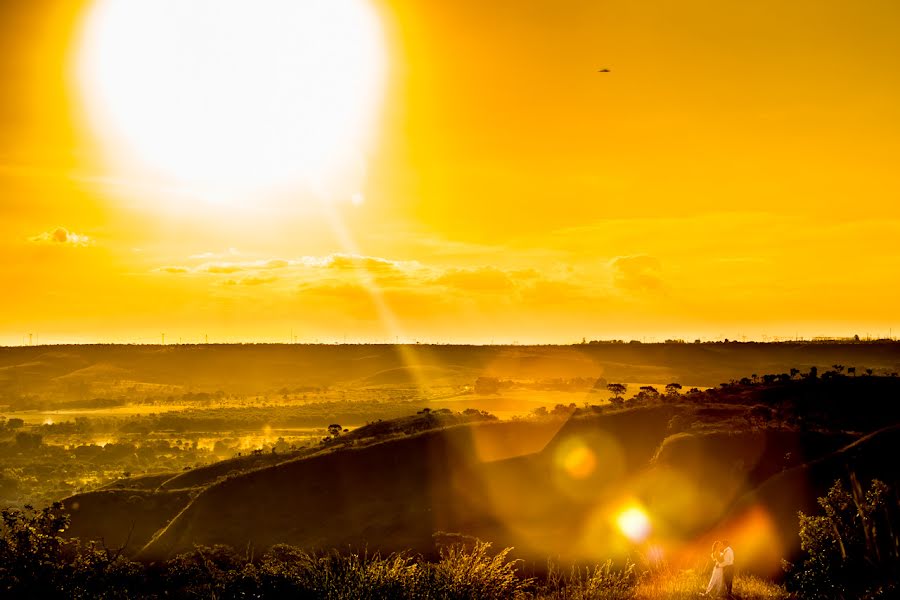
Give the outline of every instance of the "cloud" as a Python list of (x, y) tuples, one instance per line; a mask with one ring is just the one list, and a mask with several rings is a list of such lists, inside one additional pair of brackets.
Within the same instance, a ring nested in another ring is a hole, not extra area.
[(657, 291), (662, 289), (663, 283), (660, 277), (661, 269), (661, 263), (657, 258), (645, 255), (616, 257), (611, 264), (614, 271), (614, 279), (616, 286), (628, 291)]
[(260, 268), (265, 269), (281, 269), (290, 266), (290, 261), (279, 259), (273, 259), (265, 261), (261, 264)]
[(494, 267), (486, 267), (475, 269), (452, 269), (435, 279), (435, 283), (467, 291), (486, 292), (505, 292), (513, 289), (515, 284), (508, 274)]
[(246, 266), (235, 264), (209, 264), (205, 265), (202, 265), (195, 270), (213, 274), (231, 274), (246, 270)]
[(598, 300), (605, 300), (604, 296), (593, 290), (589, 290), (577, 284), (568, 281), (544, 279), (535, 280), (523, 290), (522, 296), (524, 301), (532, 306), (591, 305), (595, 307)]
[(455, 305), (474, 311), (487, 310), (501, 298), (504, 306), (517, 303), (532, 305), (537, 301), (572, 304), (585, 301), (584, 282), (570, 283), (571, 273), (559, 273), (556, 277), (532, 268), (505, 269), (495, 266), (454, 267), (422, 264), (416, 261), (405, 261), (366, 255), (337, 253), (319, 256), (304, 256), (290, 259), (271, 258), (237, 261), (213, 261), (192, 265), (170, 265), (158, 268), (157, 272), (200, 278), (215, 277), (219, 284), (231, 286), (258, 286), (278, 282), (272, 289), (285, 293), (290, 289), (298, 290), (305, 297), (331, 298), (330, 304), (350, 306), (350, 312), (360, 317), (371, 318), (379, 303), (384, 301), (393, 308), (402, 308), (403, 314), (432, 314), (437, 308), (448, 309)]
[(87, 246), (93, 243), (92, 239), (85, 235), (73, 232), (63, 227), (57, 227), (51, 230), (30, 238), (29, 241), (40, 243), (66, 245), (82, 247)]
[[(400, 271), (419, 266), (418, 263), (396, 261), (375, 257), (345, 254), (333, 254), (320, 257), (306, 256), (292, 259), (274, 258), (238, 261), (209, 261), (193, 266), (178, 266), (182, 273), (232, 274), (240, 272), (248, 272), (293, 268), (311, 269), (324, 268), (340, 271), (363, 271), (377, 275)], [(190, 259), (200, 259), (215, 256), (211, 253), (193, 254)]]
[(293, 263), (287, 260), (279, 259), (232, 262), (220, 262), (204, 263), (190, 270), (197, 272), (204, 272), (214, 274), (231, 274), (239, 272), (261, 270), (281, 269), (289, 266)]
[[(318, 264), (335, 270), (350, 271), (362, 271), (374, 275), (389, 275), (420, 268), (419, 263), (410, 261), (396, 261), (378, 257), (350, 254), (332, 254), (322, 259)], [(314, 257), (304, 257), (308, 264), (316, 264)]]
[(230, 247), (224, 252), (209, 252), (211, 251), (196, 254), (189, 256), (190, 259), (195, 260), (201, 260), (220, 259), (238, 256), (241, 254), (237, 249)]
[(276, 281), (277, 281), (278, 277), (261, 277), (252, 276), (241, 279), (239, 283), (246, 286), (253, 286), (262, 285)]

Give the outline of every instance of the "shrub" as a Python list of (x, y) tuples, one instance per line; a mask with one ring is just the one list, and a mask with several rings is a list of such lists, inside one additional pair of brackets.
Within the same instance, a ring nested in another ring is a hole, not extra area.
[(453, 545), (440, 550), (440, 561), (433, 566), (434, 587), (438, 597), (459, 599), (492, 598), (517, 598), (522, 596), (526, 587), (529, 582), (518, 577), (516, 571), (517, 561), (510, 560), (508, 556), (513, 548), (507, 548), (492, 556), (488, 553), (491, 545), (487, 542), (477, 541), (470, 551), (462, 545)]
[(818, 500), (823, 514), (815, 515), (799, 513), (801, 548), (807, 555), (800, 565), (784, 565), (790, 574), (790, 586), (804, 598), (817, 599), (883, 598), (894, 597), (900, 590), (900, 540), (894, 526), (900, 516), (900, 502), (887, 485), (874, 479), (866, 492), (855, 478), (851, 475), (849, 492), (840, 480), (836, 481), (826, 495)]

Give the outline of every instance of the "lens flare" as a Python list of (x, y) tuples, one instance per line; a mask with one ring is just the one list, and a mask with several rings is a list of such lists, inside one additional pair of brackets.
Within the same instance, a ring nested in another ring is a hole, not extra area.
[(622, 511), (617, 517), (616, 522), (619, 529), (625, 536), (633, 542), (640, 542), (644, 540), (649, 536), (651, 529), (650, 519), (645, 511), (638, 506), (631, 506)]
[(561, 458), (561, 464), (564, 471), (571, 477), (575, 479), (585, 479), (595, 472), (597, 464), (596, 456), (590, 448), (584, 445), (578, 445), (569, 448)]

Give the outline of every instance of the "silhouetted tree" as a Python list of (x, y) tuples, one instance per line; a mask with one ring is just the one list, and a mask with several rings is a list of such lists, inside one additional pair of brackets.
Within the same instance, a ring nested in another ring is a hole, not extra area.
[(678, 396), (682, 387), (682, 385), (678, 383), (674, 382), (666, 385), (666, 392), (667, 396), (672, 397)]
[(856, 374), (856, 367), (848, 367), (847, 369), (847, 373), (850, 374), (852, 374), (855, 378)]
[(873, 374), (873, 369), (869, 368), (865, 369), (866, 376), (872, 376)]
[(816, 366), (811, 366), (808, 375), (809, 380), (810, 379), (817, 379), (818, 375), (818, 371)]
[(573, 404), (568, 406), (561, 404), (557, 404), (552, 410), (549, 414), (556, 416), (566, 416), (574, 412), (578, 408)]
[(790, 371), (790, 375), (791, 379), (795, 379), (800, 372), (799, 369), (793, 368), (791, 368)]
[(607, 385), (608, 392), (609, 390), (614, 396), (617, 399), (622, 396), (627, 392), (627, 385), (620, 383), (611, 383)]
[(340, 435), (343, 429), (343, 427), (339, 424), (332, 424), (328, 426), (328, 432), (331, 436), (336, 437)]
[(612, 383), (607, 385), (607, 389), (613, 394), (613, 397), (608, 400), (615, 405), (621, 405), (624, 401), (622, 397), (627, 391), (627, 385), (620, 383)]
[(844, 365), (836, 364), (831, 366), (833, 368), (835, 372), (839, 374), (843, 372), (844, 368)]
[(652, 386), (641, 386), (639, 392), (628, 403), (640, 403), (651, 402), (659, 400), (660, 396), (657, 390)]

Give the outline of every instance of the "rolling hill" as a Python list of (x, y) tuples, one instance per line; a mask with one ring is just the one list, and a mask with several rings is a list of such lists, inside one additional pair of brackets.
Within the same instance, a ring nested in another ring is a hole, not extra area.
[[(166, 558), (202, 544), (261, 550), (282, 542), (309, 549), (360, 548), (384, 552), (408, 550), (428, 556), (436, 551), (434, 536), (440, 532), (457, 533), (515, 547), (517, 556), (542, 564), (549, 555), (566, 560), (593, 560), (626, 555), (637, 547), (619, 528), (616, 521), (625, 508), (639, 506), (648, 514), (651, 539), (669, 548), (674, 562), (703, 556), (709, 538), (732, 536), (741, 549), (744, 569), (777, 576), (779, 560), (797, 553), (797, 510), (810, 510), (834, 480), (854, 472), (862, 478), (880, 477), (892, 483), (900, 478), (894, 457), (900, 446), (900, 433), (891, 410), (878, 417), (877, 406), (897, 389), (894, 377), (860, 381), (845, 377), (835, 381), (795, 381), (706, 392), (699, 398), (652, 402), (619, 408), (580, 409), (568, 418), (429, 426), (430, 413), (371, 424), (320, 448), (278, 457), (247, 457), (164, 478), (124, 480), (109, 490), (73, 496), (64, 502), (73, 520), (72, 535), (120, 540), (133, 528), (129, 548), (145, 561)], [(867, 395), (844, 402), (847, 412), (871, 414), (854, 420), (851, 432), (844, 429), (840, 410), (829, 425), (819, 420), (789, 425), (785, 419), (811, 395), (813, 389), (824, 405), (860, 391)], [(766, 402), (775, 415), (769, 423), (752, 420)]]

